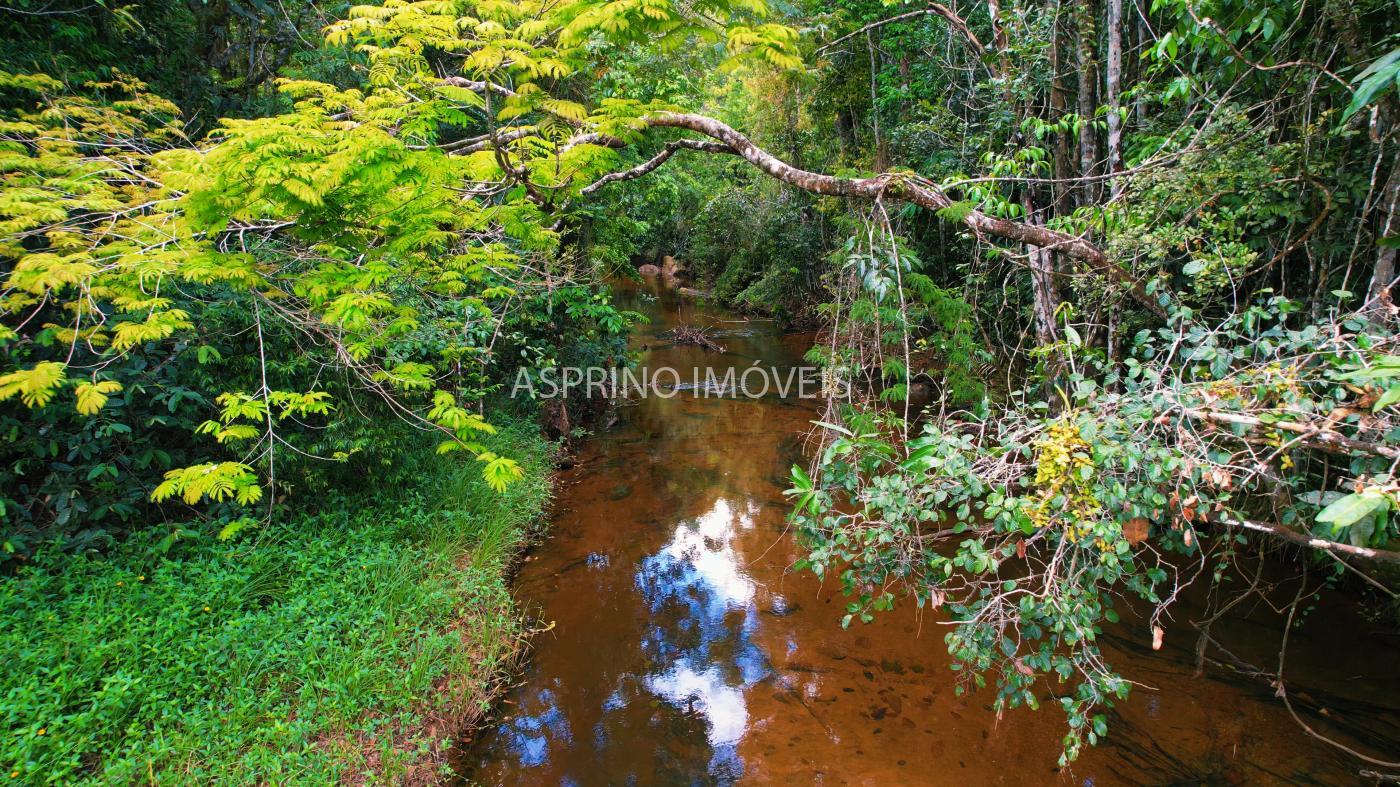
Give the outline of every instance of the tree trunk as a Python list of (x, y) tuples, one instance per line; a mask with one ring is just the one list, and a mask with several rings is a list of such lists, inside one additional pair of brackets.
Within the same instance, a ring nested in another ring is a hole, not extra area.
[[(1379, 224), (1377, 235), (1377, 257), (1373, 276), (1368, 289), (1367, 306), (1372, 307), (1388, 306), (1392, 301), (1390, 289), (1396, 278), (1396, 262), (1397, 250), (1393, 244), (1394, 237), (1400, 232), (1400, 203), (1400, 156), (1393, 154), (1394, 160), (1380, 201)], [(1385, 238), (1392, 238), (1391, 243), (1381, 243)]]
[(1080, 174), (1084, 180), (1081, 192), (1081, 204), (1088, 205), (1097, 204), (1099, 200), (1098, 183), (1091, 179), (1096, 175), (1099, 155), (1097, 133), (1093, 126), (1097, 105), (1096, 22), (1094, 0), (1078, 0), (1076, 7), (1077, 63), (1079, 71), (1077, 109), (1083, 123), (1079, 136)]
[[(1062, 71), (1061, 50), (1063, 43), (1063, 26), (1060, 19), (1060, 6), (1057, 0), (1052, 0), (1052, 23), (1050, 47), (1051, 86), (1049, 100), (1051, 122), (1058, 122), (1068, 113), (1068, 92), (1065, 87)], [(1054, 216), (1068, 216), (1072, 211), (1072, 161), (1069, 134), (1060, 133), (1055, 136), (1053, 155), (1053, 176), (1055, 180), (1053, 202)]]
[[(1027, 246), (1030, 263), (1033, 305), (1038, 346), (1044, 347), (1056, 343), (1058, 339), (1055, 317), (1060, 301), (1054, 284), (1053, 255), (1048, 249), (1036, 246)], [(1022, 193), (1022, 201), (1027, 223), (1040, 227), (1041, 221), (1036, 210), (1035, 198), (1027, 188)]]
[(874, 168), (879, 171), (888, 168), (887, 149), (884, 141), (881, 136), (879, 121), (879, 111), (877, 85), (878, 66), (876, 52), (871, 33), (867, 31), (866, 36), (869, 58), (870, 77), (869, 84), (871, 105), (870, 110), (874, 139)]
[[(1106, 25), (1107, 29), (1106, 100), (1108, 106), (1107, 125), (1107, 173), (1111, 176), (1118, 175), (1123, 170), (1122, 150), (1121, 78), (1122, 74), (1122, 0), (1108, 0)], [(1111, 198), (1115, 199), (1122, 193), (1123, 184), (1119, 177), (1111, 177), (1109, 182)]]
[(1010, 63), (1007, 55), (1008, 43), (1005, 32), (1000, 20), (1000, 0), (988, 0), (988, 10), (992, 34), (992, 44), (997, 54), (996, 75), (1003, 80), (1003, 91), (1009, 96), (1011, 92), (1011, 86), (1009, 82)]
[[(1144, 13), (1141, 5), (1137, 0), (1133, 1), (1131, 19), (1133, 34), (1133, 43), (1128, 56), (1129, 69), (1128, 84), (1136, 84), (1145, 78), (1146, 70), (1141, 57), (1148, 44), (1148, 33), (1143, 19)], [(1134, 122), (1140, 127), (1144, 127), (1147, 121), (1145, 92), (1140, 91), (1134, 94), (1133, 103), (1133, 112)]]

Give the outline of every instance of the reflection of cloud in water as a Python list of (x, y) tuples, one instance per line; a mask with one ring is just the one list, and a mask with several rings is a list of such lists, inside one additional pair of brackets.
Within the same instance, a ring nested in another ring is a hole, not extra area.
[(676, 705), (705, 715), (709, 722), (708, 740), (714, 746), (738, 743), (747, 728), (748, 715), (742, 690), (725, 684), (723, 676), (717, 667), (712, 667), (699, 674), (687, 664), (682, 663), (666, 673), (646, 677), (646, 685), (651, 691), (666, 698)]
[(735, 517), (727, 501), (720, 499), (710, 512), (703, 515), (691, 525), (683, 522), (677, 526), (672, 538), (658, 554), (644, 560), (641, 573), (648, 573), (650, 563), (665, 567), (680, 564), (688, 565), (697, 576), (687, 576), (679, 588), (648, 588), (643, 584), (643, 591), (663, 590), (661, 598), (653, 592), (646, 593), (654, 611), (673, 591), (697, 589), (708, 591), (716, 601), (728, 607), (746, 607), (752, 604), (755, 584), (743, 571), (732, 543), (736, 521), (745, 529), (752, 527), (752, 519), (747, 515)]
[[(646, 609), (638, 647), (644, 663), (619, 672), (611, 692), (596, 700), (599, 714), (570, 718), (561, 707), (560, 694), (567, 688), (556, 682), (522, 697), (517, 715), (498, 730), (520, 766), (533, 767), (570, 759), (563, 753), (570, 750), (585, 760), (567, 765), (568, 769), (595, 768), (619, 756), (628, 761), (627, 749), (647, 740), (653, 757), (651, 777), (680, 778), (705, 772), (707, 782), (730, 783), (745, 775), (738, 748), (750, 724), (745, 692), (771, 672), (767, 659), (753, 639), (762, 618), (757, 609), (758, 587), (745, 569), (744, 558), (735, 541), (739, 534), (754, 527), (758, 506), (751, 502), (741, 508), (721, 498), (703, 516), (678, 522), (667, 543), (638, 563), (633, 584)], [(607, 560), (590, 556), (589, 564), (601, 572), (609, 569)], [(572, 775), (559, 774), (565, 784)], [(575, 741), (576, 731), (586, 737)]]
[(703, 716), (707, 723), (707, 740), (713, 752), (708, 766), (712, 778), (736, 778), (744, 772), (736, 748), (749, 726), (744, 690), (768, 674), (767, 660), (751, 638), (759, 623), (755, 604), (756, 586), (746, 572), (733, 542), (738, 530), (753, 528), (752, 510), (737, 514), (723, 498), (700, 518), (678, 524), (669, 543), (642, 561), (635, 581), (654, 617), (641, 645), (652, 664), (662, 669), (645, 676), (645, 687), (683, 712)]

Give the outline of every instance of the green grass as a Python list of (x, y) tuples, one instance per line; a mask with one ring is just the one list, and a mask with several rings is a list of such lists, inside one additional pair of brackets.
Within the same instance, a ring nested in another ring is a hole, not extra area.
[(235, 542), (200, 541), (164, 559), (152, 559), (133, 548), (103, 558), (45, 555), (15, 577), (0, 579), (0, 707), (5, 733), (0, 745), (0, 783), (208, 783), (322, 783), (344, 779), (392, 782), (440, 758), (427, 721), (460, 718), (485, 700), (520, 631), (503, 575), (549, 495), (547, 445), (523, 427), (498, 436), (503, 451), (521, 460), (527, 475), (500, 496), (484, 487), (477, 467), (425, 462), (437, 475), (412, 488), (390, 489), (331, 507), (335, 512), (301, 516)]

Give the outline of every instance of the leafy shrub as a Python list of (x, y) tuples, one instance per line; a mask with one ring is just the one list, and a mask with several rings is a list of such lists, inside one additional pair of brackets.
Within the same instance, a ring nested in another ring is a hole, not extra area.
[(1069, 329), (1057, 412), (1023, 391), (989, 415), (963, 412), (935, 416), (910, 440), (901, 419), (878, 409), (847, 407), (837, 423), (824, 423), (826, 442), (810, 472), (794, 467), (795, 522), (808, 553), (803, 564), (822, 576), (838, 574), (851, 600), (845, 622), (867, 620), (905, 599), (946, 609), (957, 623), (946, 644), (971, 684), (997, 684), (996, 708), (1040, 705), (1036, 689), (1046, 677), (1067, 685), (1059, 701), (1068, 718), (1064, 761), (1105, 735), (1106, 717), (1096, 711), (1127, 695), (1130, 685), (1105, 662), (1098, 643), (1104, 626), (1116, 622), (1118, 598), (1138, 598), (1153, 606), (1152, 635), (1159, 646), (1165, 613), (1186, 581), (1165, 556), (1206, 552), (1218, 583), (1248, 533), (1318, 549), (1312, 556), (1339, 578), (1346, 569), (1339, 557), (1392, 548), (1400, 534), (1391, 513), (1400, 505), (1400, 487), (1392, 473), (1400, 431), (1395, 408), (1400, 401), (1400, 342), (1391, 328), (1356, 315), (1338, 315), (1319, 323), (1300, 323), (1298, 303), (1274, 296), (1219, 322), (1204, 321), (1190, 308), (1176, 308), (1168, 325), (1140, 333), (1121, 371), (1084, 354)]

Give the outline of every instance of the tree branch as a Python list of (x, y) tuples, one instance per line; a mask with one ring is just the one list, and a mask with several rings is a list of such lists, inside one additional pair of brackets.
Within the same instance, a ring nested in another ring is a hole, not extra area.
[(513, 97), (517, 95), (514, 91), (507, 87), (493, 82), (470, 80), (463, 77), (450, 77), (441, 78), (441, 84), (462, 88), (479, 93), (492, 92), (505, 97)]
[(889, 18), (870, 23), (851, 33), (846, 34), (819, 48), (816, 54), (820, 54), (854, 37), (876, 28), (910, 18), (932, 14), (942, 17), (966, 39), (970, 47), (979, 58), (985, 53), (985, 47), (962, 18), (946, 6), (931, 1), (928, 8), (905, 13)]
[(1182, 407), (1182, 412), (1189, 417), (1210, 422), (1244, 426), (1251, 430), (1262, 426), (1300, 435), (1298, 443), (1316, 449), (1340, 454), (1363, 453), (1395, 460), (1400, 459), (1400, 448), (1357, 440), (1353, 439), (1327, 428), (1283, 421), (1267, 422), (1257, 417), (1234, 413), (1211, 411)]
[(1314, 537), (1276, 524), (1236, 519), (1227, 515), (1214, 520), (1227, 526), (1251, 530), (1264, 533), (1297, 545), (1323, 550), (1331, 553), (1345, 555), (1375, 561), (1400, 564), (1400, 552), (1356, 546)]
[[(720, 121), (701, 115), (687, 113), (657, 112), (644, 119), (650, 126), (688, 129), (720, 141), (756, 167), (772, 177), (815, 194), (873, 200), (888, 198), (912, 203), (933, 211), (939, 211), (950, 206), (953, 201), (937, 185), (916, 176), (888, 173), (866, 178), (848, 179), (802, 170), (788, 164), (759, 147), (742, 134)], [(1155, 314), (1165, 318), (1165, 311), (1128, 272), (1110, 260), (1093, 244), (1080, 237), (1048, 228), (994, 217), (976, 210), (969, 210), (961, 216), (961, 222), (980, 235), (987, 235), (1059, 252), (1085, 263), (1093, 270), (1122, 285), (1132, 297)]]
[(688, 149), (714, 153), (736, 154), (734, 150), (721, 143), (689, 139), (671, 141), (654, 157), (628, 170), (606, 174), (582, 189), (580, 193), (586, 195), (591, 194), (611, 183), (639, 178), (657, 169), (680, 149)]
[[(913, 175), (886, 173), (867, 178), (847, 179), (798, 169), (775, 157), (723, 122), (703, 115), (661, 111), (642, 118), (648, 126), (678, 128), (694, 131), (720, 142), (722, 146), (697, 146), (690, 149), (737, 154), (770, 176), (814, 194), (873, 200), (888, 198), (911, 203), (936, 212), (948, 207), (954, 202), (936, 184)], [(977, 210), (967, 210), (959, 220), (980, 236), (996, 237), (1049, 251), (1056, 251), (1084, 263), (1092, 270), (1119, 284), (1137, 301), (1157, 316), (1165, 318), (1167, 313), (1130, 273), (1111, 260), (1095, 245), (1080, 237), (1041, 226), (994, 217)], [(509, 97), (517, 94), (505, 86), (448, 76), (443, 83), (479, 92), (491, 92)], [(625, 142), (615, 137), (594, 132), (581, 134), (564, 144), (562, 151), (581, 144), (595, 144), (613, 148), (625, 146)], [(646, 174), (670, 158), (669, 154), (634, 178)], [(566, 118), (560, 118), (577, 129), (585, 124)], [(476, 149), (474, 144), (456, 152), (465, 152)], [(490, 139), (477, 144), (492, 147)]]

